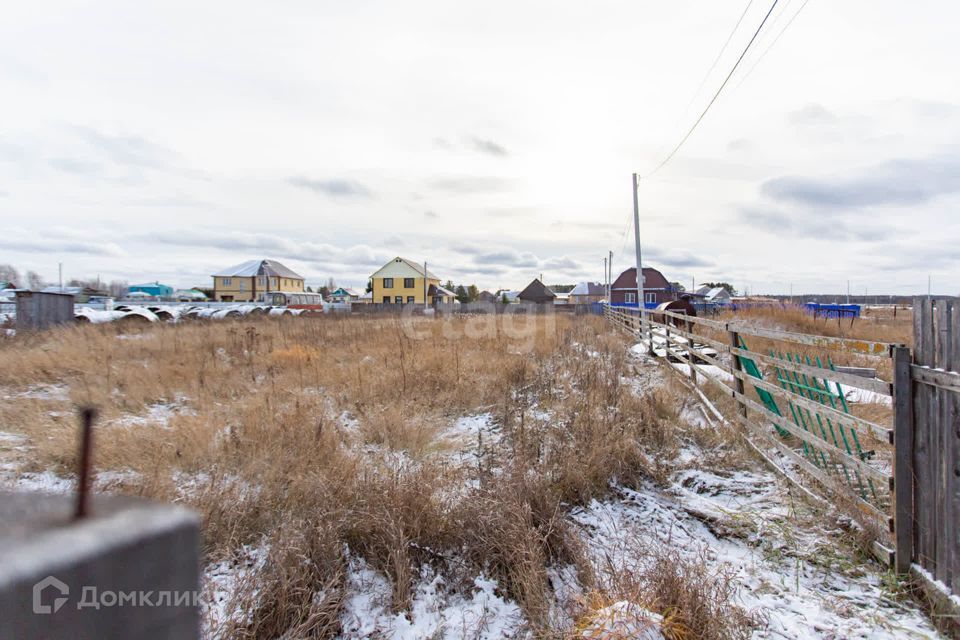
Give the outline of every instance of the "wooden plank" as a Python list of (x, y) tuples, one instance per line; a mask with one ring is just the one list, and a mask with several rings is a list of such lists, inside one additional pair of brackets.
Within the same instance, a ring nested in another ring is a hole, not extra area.
[[(947, 458), (948, 472), (952, 479), (952, 490), (948, 498), (950, 505), (950, 513), (948, 521), (954, 525), (949, 529), (950, 543), (950, 554), (949, 563), (952, 583), (950, 585), (956, 595), (960, 590), (960, 519), (960, 389), (954, 389), (949, 393), (950, 403), (946, 432), (948, 445), (944, 453)], [(949, 361), (944, 363), (946, 368), (953, 372), (960, 370), (960, 301), (954, 298), (951, 322), (949, 353)]]
[[(932, 568), (934, 561), (931, 546), (931, 523), (932, 517), (930, 451), (929, 441), (931, 429), (929, 417), (929, 398), (932, 390), (924, 385), (919, 385), (914, 388), (914, 461), (915, 477), (914, 508), (915, 512), (914, 549), (915, 558), (926, 569)], [(931, 342), (932, 338), (931, 307), (928, 300), (924, 298), (914, 298), (914, 363), (926, 366), (932, 366), (932, 355)]]
[[(719, 331), (728, 331), (733, 330), (743, 335), (748, 336), (764, 337), (769, 339), (813, 346), (837, 347), (846, 350), (877, 356), (886, 356), (894, 344), (885, 342), (790, 332), (745, 325), (735, 322), (725, 323), (668, 311), (656, 314), (710, 327)], [(653, 312), (645, 310), (643, 316), (649, 316)]]
[[(747, 417), (747, 406), (743, 400), (744, 396), (744, 382), (742, 377), (737, 377), (735, 372), (742, 373), (742, 363), (738, 357), (733, 357), (731, 371), (735, 376), (734, 384), (735, 396), (737, 400), (739, 413), (745, 420)], [(728, 334), (731, 349), (739, 347), (739, 334), (735, 331), (729, 330)]]
[(813, 366), (798, 362), (784, 360), (757, 352), (730, 348), (731, 354), (744, 356), (779, 368), (841, 383), (851, 387), (869, 390), (888, 397), (892, 396), (892, 383), (881, 380), (865, 378), (854, 374), (844, 373), (826, 368)]
[(853, 374), (858, 376), (872, 379), (877, 377), (877, 369), (874, 367), (866, 367), (844, 366), (839, 365), (835, 367), (836, 371), (840, 372)]
[[(949, 390), (939, 387), (935, 390), (939, 397), (939, 416), (941, 481), (942, 485), (941, 522), (938, 534), (938, 564), (941, 569), (941, 580), (949, 587), (955, 587), (954, 563), (956, 552), (956, 540), (957, 518), (960, 514), (955, 508), (954, 496), (958, 483), (955, 473), (955, 460), (953, 456), (953, 445), (955, 441), (953, 411), (956, 394)], [(954, 337), (954, 317), (960, 310), (953, 299), (938, 300), (937, 316), (938, 344), (938, 367), (948, 371), (956, 368), (953, 357)]]
[(736, 328), (742, 335), (751, 335), (781, 341), (821, 347), (836, 347), (844, 350), (877, 356), (884, 356), (888, 354), (892, 344), (883, 342), (815, 335), (781, 331), (755, 327), (746, 327), (736, 324)]
[[(719, 368), (738, 379), (759, 388), (769, 391), (778, 399), (792, 402), (797, 406), (821, 413), (825, 416), (841, 423), (845, 427), (861, 427), (871, 432), (876, 437), (886, 442), (893, 443), (893, 430), (841, 411), (829, 406), (825, 405), (763, 380), (751, 376), (744, 371), (736, 371), (724, 363), (702, 353), (697, 353), (697, 358)], [(698, 370), (701, 374), (703, 370)]]
[[(934, 539), (935, 568), (933, 572), (936, 578), (946, 584), (948, 579), (946, 561), (949, 555), (947, 544), (949, 537), (947, 531), (953, 524), (948, 521), (946, 511), (949, 482), (945, 457), (946, 432), (945, 399), (945, 390), (934, 387), (932, 396), (931, 421), (933, 427), (931, 446), (931, 459), (934, 465), (935, 480)], [(943, 300), (935, 300), (933, 308), (934, 334), (934, 367), (942, 368), (946, 356), (945, 331), (948, 324), (949, 305)]]
[(815, 479), (828, 491), (833, 494), (852, 501), (858, 508), (863, 516), (871, 516), (875, 525), (882, 531), (888, 532), (887, 522), (888, 516), (873, 505), (861, 499), (831, 477), (813, 465), (799, 453), (791, 449), (771, 435), (764, 432), (739, 415), (737, 420), (754, 434), (775, 448), (796, 463), (801, 470)]
[(955, 638), (960, 637), (960, 605), (952, 598), (942, 591), (938, 585), (931, 581), (931, 576), (915, 563), (910, 569), (911, 580), (919, 589), (922, 598), (930, 608), (930, 615), (936, 627), (950, 636)]
[[(792, 391), (753, 377), (742, 371), (738, 373), (725, 364), (701, 353), (697, 353), (697, 358), (705, 361), (714, 366), (718, 367), (732, 375), (773, 393), (776, 398), (786, 400), (813, 411), (823, 411), (826, 416), (838, 421), (848, 427), (847, 423), (863, 428), (873, 433), (875, 437), (887, 442), (893, 443), (893, 430), (885, 427), (846, 413), (803, 396)], [(698, 341), (702, 340), (720, 350), (732, 351), (729, 346), (674, 328), (674, 331), (692, 340)], [(756, 356), (755, 352), (742, 351), (736, 350), (748, 357)], [(823, 372), (829, 373), (829, 371), (813, 367), (818, 373)], [(737, 360), (731, 354), (732, 362)]]
[(910, 349), (905, 346), (898, 346), (893, 349), (894, 383), (895, 398), (894, 403), (894, 421), (895, 453), (894, 471), (895, 475), (894, 492), (894, 508), (896, 563), (895, 569), (898, 574), (908, 573), (913, 556), (914, 507), (913, 502), (914, 480), (913, 457), (913, 386), (910, 373), (911, 361)]
[[(821, 413), (824, 417), (841, 422), (845, 427), (854, 426), (864, 427), (878, 438), (888, 442), (892, 442), (892, 430), (826, 405), (797, 394), (789, 390), (749, 375), (744, 372), (728, 371), (733, 375), (740, 378), (757, 387), (769, 391), (776, 398), (792, 402), (797, 406)], [(709, 357), (704, 359), (709, 361)]]
[(729, 346), (726, 342), (722, 342), (699, 334), (689, 332), (679, 328), (675, 327), (672, 329), (678, 334), (692, 341), (713, 347), (719, 351), (729, 351)]
[[(745, 395), (734, 390), (732, 394), (736, 400), (757, 412), (798, 439), (827, 452), (863, 473), (877, 480), (885, 486), (890, 485), (890, 477), (881, 470), (873, 467), (849, 454), (832, 443), (825, 440), (811, 431), (805, 431), (785, 418), (774, 413), (758, 402), (754, 401)], [(700, 371), (698, 365), (694, 364), (679, 352), (668, 350), (669, 353), (689, 366)], [(729, 387), (710, 375), (701, 372), (704, 376), (713, 380), (729, 391)]]
[(758, 412), (771, 422), (788, 432), (795, 437), (815, 447), (828, 452), (836, 458), (870, 476), (887, 486), (890, 482), (890, 476), (878, 469), (872, 467), (810, 431), (806, 431), (797, 426), (787, 419), (772, 412), (761, 404), (752, 400), (744, 395), (734, 392), (735, 396), (739, 395), (741, 400), (751, 409)]
[[(738, 413), (736, 417), (737, 422), (746, 427), (748, 431), (772, 446), (795, 462), (806, 474), (814, 478), (830, 493), (841, 496), (854, 502), (861, 511), (865, 519), (869, 515), (873, 522), (881, 531), (888, 532), (887, 520), (888, 516), (873, 505), (863, 500), (822, 470), (813, 465), (799, 453), (791, 449), (785, 444), (771, 434), (764, 433), (760, 427), (754, 425)], [(700, 374), (727, 392), (732, 392), (725, 382), (703, 371), (699, 365), (692, 365), (697, 366)], [(881, 562), (888, 562), (890, 550), (880, 545), (880, 554), (874, 553)], [(793, 480), (785, 470), (773, 465), (781, 474)]]
[(955, 371), (946, 371), (939, 369), (933, 369), (927, 366), (913, 365), (911, 369), (912, 378), (916, 381), (927, 385), (934, 386), (947, 390), (960, 393), (960, 374)]

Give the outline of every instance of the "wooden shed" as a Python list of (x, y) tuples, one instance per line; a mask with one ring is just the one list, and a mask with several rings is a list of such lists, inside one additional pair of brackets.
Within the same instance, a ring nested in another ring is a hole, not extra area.
[(74, 319), (74, 296), (67, 293), (61, 293), (30, 291), (17, 291), (16, 296), (16, 326), (17, 330), (45, 329), (60, 324), (72, 323)]
[(519, 293), (518, 299), (523, 302), (530, 302), (538, 304), (553, 304), (556, 294), (550, 288), (545, 285), (538, 279), (534, 279), (530, 284)]

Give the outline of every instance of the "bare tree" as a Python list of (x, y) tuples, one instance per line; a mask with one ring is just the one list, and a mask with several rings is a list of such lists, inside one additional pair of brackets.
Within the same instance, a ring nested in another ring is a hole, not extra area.
[(20, 274), (14, 266), (7, 264), (0, 264), (0, 281), (4, 281), (12, 283), (19, 286), (20, 280)]
[(30, 290), (37, 291), (43, 289), (46, 285), (46, 284), (42, 277), (36, 271), (28, 270), (25, 275), (27, 284)]
[(129, 288), (129, 283), (125, 280), (114, 280), (109, 283), (108, 288), (111, 297), (118, 298), (122, 298), (127, 295)]

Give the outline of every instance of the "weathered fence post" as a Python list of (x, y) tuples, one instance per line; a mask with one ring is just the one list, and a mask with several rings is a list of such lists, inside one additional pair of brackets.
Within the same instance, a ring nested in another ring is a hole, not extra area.
[(895, 569), (898, 574), (908, 574), (913, 557), (914, 514), (914, 450), (913, 385), (911, 379), (911, 354), (908, 346), (898, 345), (891, 348), (894, 379), (894, 483)]
[[(734, 374), (734, 387), (739, 396), (743, 396), (745, 387), (743, 380), (739, 375), (742, 375), (743, 369), (739, 357), (731, 351), (732, 364), (731, 364)], [(739, 334), (736, 330), (731, 329), (731, 324), (726, 325), (728, 331), (730, 346), (734, 349), (739, 348), (740, 341)], [(741, 397), (737, 397), (736, 400), (739, 412), (745, 423), (747, 418), (747, 408), (746, 404)]]
[[(668, 324), (664, 326), (665, 336), (665, 347), (664, 358), (669, 362), (672, 351), (671, 350), (672, 347), (671, 342), (671, 336), (669, 326)], [(651, 334), (652, 336), (653, 327), (651, 322)]]

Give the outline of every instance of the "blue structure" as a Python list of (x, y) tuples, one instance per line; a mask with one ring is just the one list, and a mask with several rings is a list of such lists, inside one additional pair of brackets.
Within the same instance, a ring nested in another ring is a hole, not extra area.
[(835, 318), (842, 317), (860, 317), (861, 313), (861, 306), (854, 304), (823, 304), (814, 302), (810, 302), (805, 305), (808, 312), (813, 313), (815, 317)]
[(174, 291), (173, 287), (157, 282), (152, 283), (132, 285), (128, 288), (130, 293), (137, 292), (141, 292), (153, 297), (172, 297)]
[[(625, 302), (623, 303), (615, 303), (610, 305), (611, 307), (616, 308), (628, 308), (637, 309), (639, 305), (635, 302), (629, 303)], [(644, 308), (649, 310), (653, 310), (657, 308), (658, 303), (654, 302), (644, 302)]]

